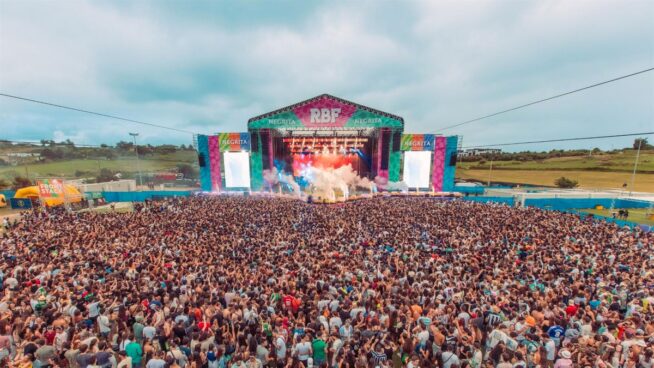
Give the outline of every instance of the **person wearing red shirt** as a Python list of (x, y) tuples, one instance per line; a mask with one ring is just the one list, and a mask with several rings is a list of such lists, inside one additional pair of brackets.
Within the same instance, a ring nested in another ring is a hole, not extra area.
[(566, 309), (565, 311), (569, 318), (570, 317), (575, 316), (579, 308), (575, 304), (571, 303), (570, 303)]
[(43, 335), (46, 341), (46, 345), (54, 345), (54, 341), (56, 336), (56, 332), (54, 330), (52, 326), (49, 326), (47, 330)]

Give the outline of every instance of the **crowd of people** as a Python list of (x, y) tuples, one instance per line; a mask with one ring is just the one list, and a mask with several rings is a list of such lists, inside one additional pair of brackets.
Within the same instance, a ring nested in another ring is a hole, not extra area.
[(313, 205), (290, 199), (215, 196), (165, 200), (138, 206), (130, 213), (35, 211), (0, 235), (2, 258), (0, 265), (0, 367), (142, 368), (380, 367), (509, 368), (551, 367), (652, 368), (654, 337), (654, 234), (564, 213), (456, 200), (386, 197), (333, 205)]

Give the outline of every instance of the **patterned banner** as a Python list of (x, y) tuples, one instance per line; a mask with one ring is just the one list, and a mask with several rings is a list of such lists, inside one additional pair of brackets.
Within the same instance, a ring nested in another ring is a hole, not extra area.
[(324, 96), (295, 107), (290, 111), (286, 111), (253, 121), (248, 124), (249, 129), (280, 129), (307, 128), (318, 129), (341, 128), (403, 128), (403, 122), (383, 114), (378, 114), (363, 108), (359, 108), (353, 105), (328, 96)]
[(250, 151), (251, 143), (249, 133), (218, 133), (218, 139), (220, 152), (231, 151)]
[(58, 179), (44, 179), (42, 180), (38, 180), (37, 183), (40, 198), (62, 198), (65, 196), (64, 191), (63, 181)]
[(443, 191), (444, 184), (443, 177), (444, 179), (444, 174), (446, 155), (446, 148), (447, 144), (446, 137), (438, 136), (435, 141), (435, 146), (433, 162), (432, 177), (432, 182), (433, 190), (438, 192)]
[(433, 151), (434, 149), (435, 136), (432, 134), (403, 134), (401, 140), (400, 151)]

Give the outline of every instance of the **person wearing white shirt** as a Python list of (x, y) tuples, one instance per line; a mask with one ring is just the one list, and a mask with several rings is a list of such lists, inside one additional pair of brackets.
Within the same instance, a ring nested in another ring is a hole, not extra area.
[(330, 329), (334, 329), (338, 330), (342, 325), (342, 321), (338, 314), (335, 313), (334, 312), (332, 316), (329, 320), (329, 325)]

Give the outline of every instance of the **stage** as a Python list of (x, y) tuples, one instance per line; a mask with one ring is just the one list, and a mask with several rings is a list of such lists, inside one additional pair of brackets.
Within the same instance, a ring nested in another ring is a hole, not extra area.
[(338, 202), (382, 192), (395, 192), (450, 193), (453, 189), (459, 136), (446, 137), (428, 134), (404, 134), (404, 118), (329, 95), (325, 94), (248, 119), (248, 133), (222, 133), (211, 136), (198, 135), (197, 144), (202, 190), (209, 192), (238, 191), (268, 192), (310, 197), (320, 202)]

